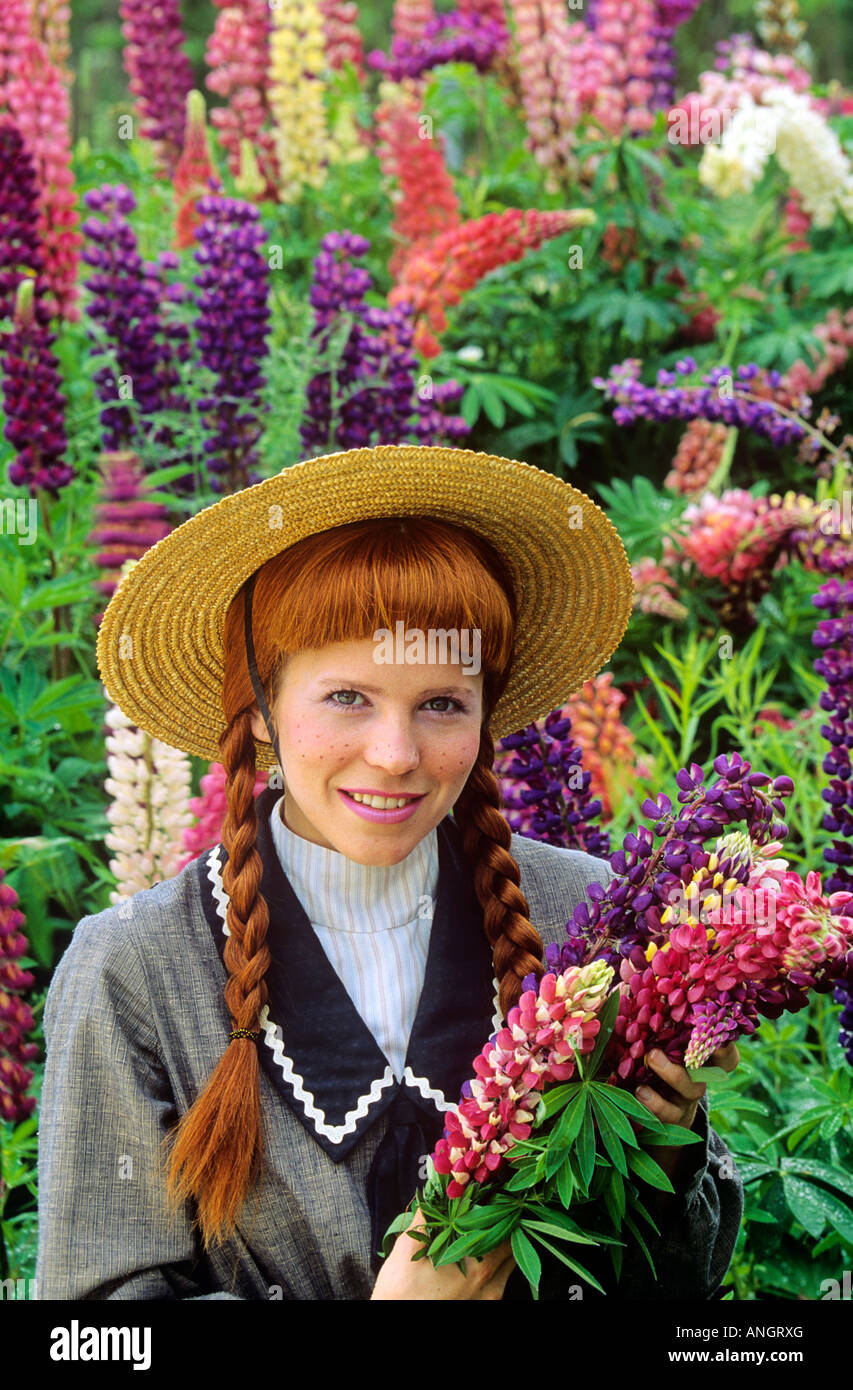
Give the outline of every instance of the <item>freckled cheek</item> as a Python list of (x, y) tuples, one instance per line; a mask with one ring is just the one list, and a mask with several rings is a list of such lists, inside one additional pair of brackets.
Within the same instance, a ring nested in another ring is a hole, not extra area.
[(469, 774), (476, 760), (479, 749), (479, 732), (474, 736), (466, 735), (453, 742), (443, 746), (430, 762), (436, 777), (443, 780), (452, 780)]

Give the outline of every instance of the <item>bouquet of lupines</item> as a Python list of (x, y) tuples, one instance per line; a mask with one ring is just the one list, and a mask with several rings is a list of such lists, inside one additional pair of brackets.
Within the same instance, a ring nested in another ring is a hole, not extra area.
[(575, 1257), (579, 1246), (607, 1246), (619, 1277), (625, 1232), (635, 1237), (655, 1271), (639, 1222), (658, 1228), (643, 1202), (650, 1187), (673, 1193), (672, 1183), (646, 1147), (674, 1147), (698, 1141), (684, 1125), (666, 1125), (633, 1095), (634, 1088), (655, 1075), (644, 1063), (655, 1048), (701, 1083), (718, 1070), (704, 1065), (721, 1047), (756, 1030), (758, 1019), (804, 1008), (811, 992), (830, 992), (838, 980), (853, 977), (853, 893), (824, 894), (816, 871), (801, 879), (778, 854), (788, 830), (782, 817), (794, 784), (785, 776), (770, 779), (736, 754), (715, 759), (716, 779), (708, 785), (697, 763), (676, 774), (678, 807), (665, 795), (643, 802), (643, 812), (653, 823), (628, 834), (610, 862), (615, 874), (606, 886), (593, 882), (572, 914), (564, 944), (546, 946), (544, 976), (528, 975), (518, 1004), (483, 1049), (429, 1161), (426, 1186), (385, 1234), (386, 1246), (422, 1212), (424, 1222), (409, 1231), (436, 1266), (483, 1255), (507, 1239), (536, 1298), (541, 1272), (538, 1244), (602, 1293), (601, 1285)]

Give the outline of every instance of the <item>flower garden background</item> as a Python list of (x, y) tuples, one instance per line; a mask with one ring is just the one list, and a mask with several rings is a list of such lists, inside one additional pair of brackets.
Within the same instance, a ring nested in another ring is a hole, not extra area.
[[(460, 0), (456, 10), (429, 0), (195, 2), (0, 0), (0, 375), (3, 389), (0, 512), (0, 1280), (32, 1277), (36, 1243), (36, 1153), (44, 991), (78, 919), (168, 876), (220, 838), (224, 775), (144, 735), (105, 699), (94, 660), (97, 623), (125, 565), (203, 505), (311, 455), (373, 443), (444, 442), (526, 460), (587, 490), (614, 520), (629, 553), (636, 585), (634, 618), (610, 666), (522, 741), (541, 752), (540, 771), (524, 770), (508, 740), (497, 757), (508, 819), (522, 832), (610, 858), (650, 815), (643, 805), (733, 752), (773, 778), (790, 777), (785, 854), (793, 868), (823, 872), (814, 899), (853, 887), (853, 493), (850, 422), (853, 399), (853, 40), (843, 29), (843, 0), (585, 0)], [(726, 1286), (734, 1299), (817, 1299), (853, 1258), (853, 964), (804, 1011), (762, 1022), (734, 1075), (710, 1088), (711, 1121), (734, 1153), (746, 1185), (746, 1214)]]

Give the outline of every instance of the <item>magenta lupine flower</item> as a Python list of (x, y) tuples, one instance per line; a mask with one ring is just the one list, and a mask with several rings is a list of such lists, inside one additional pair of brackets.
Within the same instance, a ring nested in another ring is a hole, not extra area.
[(536, 990), (526, 990), (507, 1016), (506, 1025), (491, 1038), (473, 1064), (476, 1077), (465, 1085), (457, 1112), (448, 1112), (445, 1132), (432, 1155), (436, 1172), (452, 1176), (446, 1190), (449, 1198), (460, 1197), (471, 1180), (481, 1183), (499, 1172), (514, 1141), (529, 1138), (541, 1091), (547, 1083), (568, 1081), (575, 1072), (574, 1052), (585, 1054), (592, 1050), (601, 1025), (598, 1016), (613, 978), (613, 969), (600, 960), (582, 968), (571, 967), (560, 974), (545, 974)]
[(47, 326), (51, 314), (42, 299), (44, 253), (38, 230), (38, 186), (35, 165), (20, 133), (13, 124), (0, 122), (0, 318), (12, 318), (18, 286), (28, 275), (36, 280), (34, 314), (38, 322)]
[(74, 471), (64, 460), (67, 443), (65, 424), (65, 406), (58, 360), (51, 349), (57, 337), (39, 322), (34, 302), (34, 281), (22, 280), (17, 289), (12, 331), (2, 338), (3, 407), (5, 416), (4, 438), (16, 448), (16, 456), (9, 468), (9, 480), (14, 485), (28, 488), (33, 497), (40, 489), (54, 496), (73, 479)]
[(24, 1038), (33, 1028), (34, 1022), (30, 1006), (21, 995), (34, 984), (34, 976), (19, 965), (19, 960), (27, 953), (28, 943), (22, 929), (25, 923), (16, 891), (4, 881), (4, 873), (0, 868), (0, 1122), (19, 1123), (35, 1110), (36, 1098), (25, 1094), (32, 1080), (33, 1073), (25, 1064), (38, 1056), (37, 1044), (24, 1042)]
[(382, 71), (395, 82), (416, 78), (435, 67), (449, 62), (468, 62), (481, 72), (487, 71), (506, 46), (508, 34), (505, 24), (497, 24), (493, 18), (474, 11), (465, 12), (459, 9), (432, 17), (417, 40), (398, 38), (392, 39), (390, 56), (374, 49), (368, 56), (369, 65)]
[[(187, 326), (169, 316), (168, 304), (185, 299), (184, 286), (167, 281), (167, 273), (178, 267), (175, 252), (162, 252), (155, 262), (144, 262), (138, 251), (136, 235), (127, 217), (137, 207), (133, 193), (124, 185), (103, 185), (84, 194), (85, 206), (104, 217), (90, 216), (81, 228), (88, 240), (81, 257), (95, 272), (84, 282), (91, 295), (85, 311), (95, 327), (89, 336), (93, 339), (92, 356), (110, 355), (112, 361), (94, 373), (97, 394), (106, 407), (101, 414), (104, 448), (113, 451), (139, 444), (150, 428), (148, 418), (165, 409), (188, 409), (178, 390), (180, 377), (177, 363), (186, 361), (191, 351)], [(161, 427), (154, 432), (152, 443), (170, 444), (171, 432)], [(132, 399), (133, 409), (121, 402)]]
[(117, 587), (122, 567), (127, 561), (140, 559), (142, 554), (172, 529), (163, 503), (146, 499), (147, 486), (140, 458), (130, 450), (103, 453), (99, 461), (101, 477), (100, 498), (95, 508), (96, 525), (87, 538), (88, 544), (99, 548), (91, 559), (102, 572), (102, 578), (95, 582), (95, 589), (106, 598), (111, 597)]
[(118, 0), (124, 40), (123, 60), (131, 94), (136, 98), (142, 136), (153, 141), (165, 168), (171, 174), (183, 146), (187, 95), (195, 85), (189, 59), (184, 49), (185, 37), (182, 24), (179, 0), (159, 0), (153, 5), (146, 0)]
[(195, 232), (200, 244), (193, 255), (201, 269), (193, 282), (199, 287), (197, 333), (201, 363), (215, 374), (215, 383), (210, 394), (199, 401), (207, 432), (204, 447), (213, 492), (234, 492), (259, 480), (257, 444), (262, 432), (260, 413), (265, 378), (260, 367), (267, 353), (266, 339), (269, 331), (268, 266), (261, 249), (267, 238), (256, 207), (247, 201), (210, 193), (197, 201), (196, 209), (202, 220)]
[[(43, 43), (28, 33), (26, 38), (14, 37), (15, 26), (21, 21), (21, 12), (15, 3), (9, 16), (11, 46), (0, 41), (0, 103), (19, 132), (36, 168), (39, 213), (37, 230), (45, 251), (43, 275), (49, 312), (73, 322), (79, 317), (77, 274), (81, 239), (71, 163), (70, 130), (71, 111), (68, 90)], [(3, 26), (5, 31), (8, 17), (4, 7)]]
[(322, 17), (325, 51), (330, 68), (335, 71), (349, 62), (353, 65), (360, 80), (364, 78), (363, 61), (363, 43), (358, 24), (358, 7), (354, 0), (319, 0), (319, 6)]

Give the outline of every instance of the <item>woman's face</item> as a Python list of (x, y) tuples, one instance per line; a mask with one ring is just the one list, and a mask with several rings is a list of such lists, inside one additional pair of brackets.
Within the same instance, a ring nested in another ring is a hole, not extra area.
[[(300, 836), (368, 866), (393, 865), (402, 859), (451, 811), (477, 759), (482, 718), (482, 671), (472, 676), (460, 662), (425, 660), (414, 665), (375, 662), (375, 644), (368, 638), (299, 652), (288, 657), (271, 712), (279, 740), (286, 789), (285, 825)], [(353, 802), (346, 792), (393, 796), (420, 795), (412, 811), (393, 821)], [(262, 716), (256, 711), (252, 728), (258, 740), (269, 740)]]

